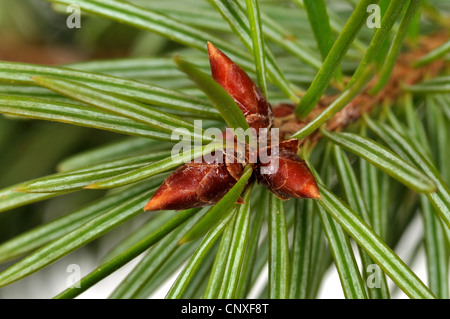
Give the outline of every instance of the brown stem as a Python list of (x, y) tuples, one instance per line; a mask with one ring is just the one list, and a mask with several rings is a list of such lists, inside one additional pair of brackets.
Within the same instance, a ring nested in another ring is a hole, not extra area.
[[(413, 62), (444, 43), (449, 40), (447, 33), (440, 33), (430, 36), (422, 37), (417, 47), (410, 51), (400, 54), (389, 80), (384, 89), (374, 96), (368, 93), (377, 82), (376, 76), (367, 86), (366, 89), (357, 96), (345, 107), (334, 115), (327, 123), (327, 129), (333, 131), (338, 131), (361, 118), (362, 114), (370, 111), (375, 107), (387, 102), (394, 102), (403, 92), (402, 87), (418, 83), (428, 78), (434, 77), (450, 67), (450, 63), (442, 59), (437, 60), (423, 67), (417, 68), (412, 67)], [(282, 135), (285, 136), (291, 135), (298, 131), (322, 112), (337, 98), (337, 95), (324, 95), (313, 110), (304, 121), (299, 121), (289, 115), (293, 113), (296, 106), (289, 104), (279, 104), (274, 106), (274, 126), (279, 128)], [(317, 140), (320, 134), (316, 133), (301, 141), (302, 144), (308, 139)]]

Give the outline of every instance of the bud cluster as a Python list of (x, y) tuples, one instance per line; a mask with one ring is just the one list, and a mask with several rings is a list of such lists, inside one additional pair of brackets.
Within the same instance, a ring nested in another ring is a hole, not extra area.
[[(279, 141), (278, 129), (273, 127), (273, 113), (271, 105), (252, 80), (244, 71), (222, 52), (208, 41), (208, 50), (212, 76), (235, 101), (243, 113), (250, 127), (249, 132), (238, 132), (228, 129), (223, 132), (214, 132), (216, 136), (221, 135), (226, 141), (227, 147), (223, 150), (218, 150), (195, 159), (191, 162), (183, 165), (172, 173), (155, 193), (144, 209), (149, 211), (171, 209), (178, 210), (215, 204), (232, 188), (242, 175), (244, 167), (249, 163), (253, 168), (253, 176), (260, 183), (281, 199), (287, 199), (291, 197), (302, 198), (320, 198), (319, 191), (314, 176), (304, 161), (297, 154), (299, 150), (299, 141), (295, 139)], [(176, 146), (171, 155), (175, 156), (180, 149)], [(254, 143), (244, 143), (246, 135)]]

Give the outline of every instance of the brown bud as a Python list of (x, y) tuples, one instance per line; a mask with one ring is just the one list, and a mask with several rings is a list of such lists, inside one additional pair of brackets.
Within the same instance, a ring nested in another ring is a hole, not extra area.
[(259, 163), (257, 174), (258, 181), (280, 198), (287, 199), (291, 197), (302, 198), (311, 198), (316, 199), (320, 198), (318, 186), (312, 173), (305, 162), (296, 154), (298, 150), (298, 141), (289, 140), (279, 143), (279, 153), (270, 154), (269, 159), (267, 163)]
[(212, 77), (232, 96), (243, 113), (250, 127), (256, 129), (257, 131), (261, 128), (270, 128), (272, 125), (272, 110), (271, 105), (252, 80), (243, 70), (222, 52), (209, 42), (207, 43)]
[(194, 161), (180, 167), (176, 170), (167, 178), (145, 206), (144, 210), (148, 211), (163, 210), (178, 210), (211, 205), (217, 202), (231, 189), (242, 174), (242, 165), (238, 163), (208, 163), (204, 161), (197, 163)]

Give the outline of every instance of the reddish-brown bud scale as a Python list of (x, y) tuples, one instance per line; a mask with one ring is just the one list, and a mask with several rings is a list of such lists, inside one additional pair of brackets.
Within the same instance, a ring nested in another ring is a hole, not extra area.
[(267, 163), (259, 163), (258, 167), (257, 176), (258, 181), (280, 198), (287, 199), (291, 197), (302, 198), (311, 198), (316, 199), (320, 198), (319, 190), (315, 178), (305, 162), (297, 154), (299, 144), (298, 140), (293, 139), (291, 140), (280, 142), (278, 153), (270, 154), (269, 159)]
[(238, 163), (208, 163), (204, 161), (197, 163), (193, 161), (182, 166), (176, 170), (167, 178), (145, 206), (144, 210), (148, 211), (163, 210), (178, 210), (211, 205), (219, 201), (235, 184), (242, 174), (242, 165)]
[(270, 128), (272, 125), (272, 109), (270, 104), (266, 98), (261, 92), (250, 77), (236, 64), (222, 52), (209, 42), (207, 43), (212, 77), (232, 96), (243, 113), (250, 127), (256, 129), (258, 133), (259, 128)]
[(299, 140), (298, 140), (294, 138), (293, 139), (285, 140), (280, 142), (279, 145), (279, 149), (282, 149), (290, 152), (296, 154), (298, 153), (300, 144)]
[(292, 104), (283, 103), (279, 103), (273, 107), (273, 116), (276, 118), (282, 118), (293, 115), (295, 110), (295, 106)]

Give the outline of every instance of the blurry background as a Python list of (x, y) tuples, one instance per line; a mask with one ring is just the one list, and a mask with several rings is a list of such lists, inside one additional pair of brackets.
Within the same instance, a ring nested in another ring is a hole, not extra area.
[[(56, 13), (48, 2), (41, 0), (1, 0), (0, 5), (0, 60), (53, 65), (97, 59), (129, 57), (170, 56), (179, 46), (164, 38), (97, 17), (83, 16), (81, 29), (69, 29), (66, 25), (67, 14)], [(93, 147), (117, 140), (124, 137), (113, 133), (51, 122), (6, 118), (0, 114), (0, 188), (55, 172), (56, 163), (68, 156)], [(71, 264), (79, 264), (83, 276), (93, 269), (101, 256), (98, 252), (105, 251), (121, 238), (121, 230), (140, 224), (140, 218), (135, 218), (109, 234), (89, 244), (87, 248), (74, 252), (51, 266), (19, 282), (0, 289), (0, 298), (50, 298), (67, 287), (67, 266)], [(102, 195), (103, 191), (82, 191), (16, 209), (0, 214), (0, 243), (26, 230), (74, 209)], [(132, 265), (131, 263), (79, 297), (81, 298), (105, 298), (114, 287), (118, 278), (123, 278)], [(323, 298), (343, 298), (338, 276), (332, 269), (328, 274), (319, 296)], [(417, 244), (404, 239), (398, 250), (401, 257), (407, 260), (415, 253), (412, 249)], [(411, 268), (425, 281), (423, 251), (420, 252)], [(417, 232), (423, 230), (417, 219), (408, 230), (418, 238)], [(153, 297), (163, 298), (169, 286), (164, 286), (159, 294)], [(5, 268), (9, 264), (0, 266)]]

